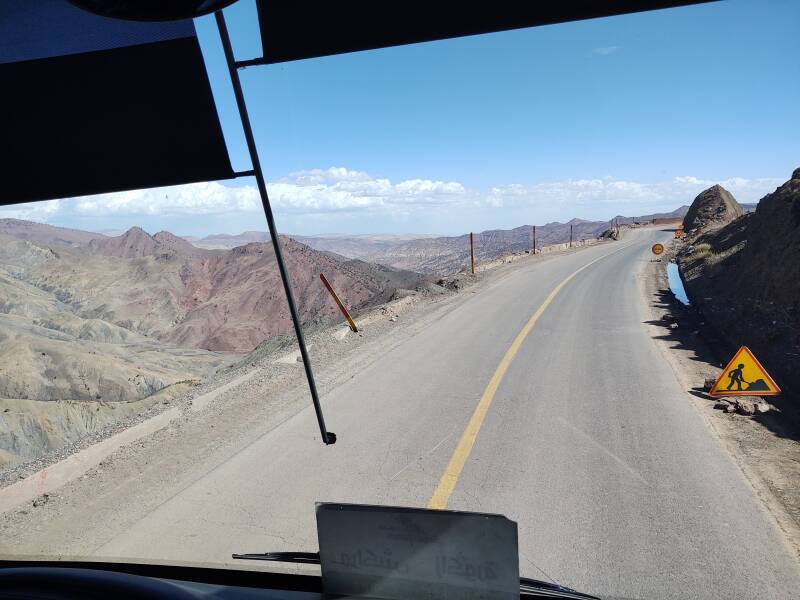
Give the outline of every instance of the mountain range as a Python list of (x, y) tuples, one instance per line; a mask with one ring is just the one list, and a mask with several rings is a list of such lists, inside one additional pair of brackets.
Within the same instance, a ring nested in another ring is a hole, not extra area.
[[(365, 236), (291, 236), (296, 240), (316, 249), (389, 266), (429, 274), (444, 275), (460, 270), (470, 264), (469, 233), (458, 236), (399, 236), (395, 237)], [(565, 223), (553, 222), (535, 227), (537, 247), (564, 243), (569, 241), (571, 227), (574, 240), (597, 238), (610, 228), (614, 221), (623, 224), (651, 221), (655, 219), (682, 219), (689, 207), (683, 206), (673, 211), (634, 217), (619, 216), (609, 221), (592, 221), (573, 219)], [(474, 234), (475, 255), (477, 261), (492, 260), (511, 253), (531, 250), (533, 239), (533, 226), (526, 225), (509, 230), (488, 230)]]
[[(24, 221), (5, 219), (0, 226), (0, 398), (129, 400), (144, 397), (176, 381), (204, 378), (239, 354), (249, 352), (266, 338), (291, 331), (291, 323), (271, 244), (254, 242), (228, 250), (205, 250), (165, 231), (151, 235), (136, 226), (117, 238)], [(397, 288), (415, 287), (423, 281), (423, 276), (316, 251), (287, 237), (280, 240), (303, 322), (338, 319), (338, 310), (318, 278), (324, 272), (346, 304), (355, 310), (387, 300)]]
[[(421, 273), (443, 275), (458, 271), (469, 264), (469, 233), (458, 236), (440, 236), (429, 234), (364, 234), (358, 235), (336, 234), (306, 236), (289, 234), (290, 238), (316, 250)], [(568, 242), (572, 225), (574, 240), (596, 238), (611, 227), (612, 222), (616, 220), (620, 224), (630, 224), (658, 219), (682, 219), (689, 207), (682, 206), (674, 211), (633, 217), (618, 216), (609, 221), (592, 221), (573, 219), (566, 223), (554, 222), (537, 226), (537, 246), (557, 244)], [(475, 234), (475, 250), (477, 260), (491, 260), (510, 253), (530, 250), (532, 243), (532, 226), (528, 225), (509, 230), (487, 230)], [(184, 238), (196, 247), (207, 249), (231, 248), (253, 242), (264, 242), (269, 240), (268, 232), (248, 231), (237, 235), (219, 234), (202, 237), (188, 237)]]

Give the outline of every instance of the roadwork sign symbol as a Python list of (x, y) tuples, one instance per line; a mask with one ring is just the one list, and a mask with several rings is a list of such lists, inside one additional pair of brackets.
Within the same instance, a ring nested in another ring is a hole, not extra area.
[(778, 395), (781, 390), (752, 353), (746, 346), (742, 346), (737, 352), (722, 372), (709, 393), (713, 396), (732, 396), (753, 395), (757, 396)]
[(662, 254), (664, 251), (664, 247), (661, 243), (657, 243), (652, 246), (651, 250), (653, 254), (658, 255)]

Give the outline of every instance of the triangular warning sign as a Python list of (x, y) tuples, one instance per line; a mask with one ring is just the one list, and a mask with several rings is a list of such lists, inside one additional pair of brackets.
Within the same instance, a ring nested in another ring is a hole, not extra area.
[(757, 396), (778, 395), (781, 390), (752, 353), (746, 346), (742, 346), (737, 352), (722, 372), (709, 393), (712, 396), (741, 396), (748, 395)]

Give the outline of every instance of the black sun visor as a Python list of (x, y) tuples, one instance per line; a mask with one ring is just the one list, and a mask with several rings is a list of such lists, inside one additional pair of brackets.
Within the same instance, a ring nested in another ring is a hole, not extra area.
[(548, 2), (517, 0), (496, 0), (489, 2), (469, 2), (449, 0), (344, 0), (328, 2), (311, 2), (256, 0), (263, 46), (263, 56), (251, 61), (242, 61), (252, 64), (269, 64), (357, 51), (528, 27), (694, 4), (699, 1), (651, 0), (561, 0)]
[(33, 0), (22, 2), (3, 0), (0, 4), (0, 112), (3, 147), (0, 169), (7, 187), (0, 204), (6, 204), (230, 178), (233, 174), (197, 37), (191, 20), (151, 23), (116, 20), (91, 14), (63, 0)]

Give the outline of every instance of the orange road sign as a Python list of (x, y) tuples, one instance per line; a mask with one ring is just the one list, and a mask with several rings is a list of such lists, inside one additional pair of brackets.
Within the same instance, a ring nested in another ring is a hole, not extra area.
[(758, 396), (777, 395), (782, 391), (747, 347), (743, 345), (737, 352), (719, 376), (709, 393), (712, 396), (741, 396), (745, 395)]
[(657, 243), (652, 246), (651, 250), (653, 254), (658, 255), (662, 254), (664, 251), (664, 247), (661, 243)]

